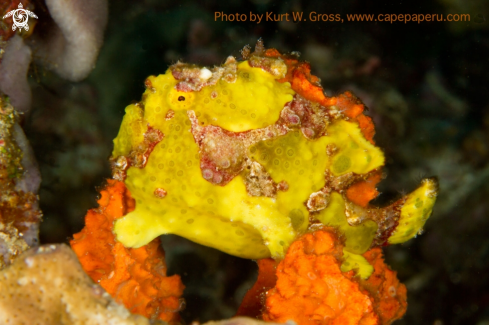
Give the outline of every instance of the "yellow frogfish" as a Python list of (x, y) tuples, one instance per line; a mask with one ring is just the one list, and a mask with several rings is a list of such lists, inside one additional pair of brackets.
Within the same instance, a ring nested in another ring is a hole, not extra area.
[[(375, 131), (370, 117), (364, 115), (365, 105), (350, 92), (333, 97), (326, 96), (317, 77), (311, 75), (309, 63), (301, 62), (295, 54), (284, 55), (273, 49), (265, 49), (260, 40), (252, 53), (248, 46), (242, 50), (243, 61), (228, 57), (222, 66), (209, 68), (178, 62), (161, 75), (148, 77), (145, 82), (146, 89), (140, 102), (128, 106), (110, 158), (113, 176), (105, 192), (115, 193), (111, 187), (118, 186), (122, 201), (129, 199), (135, 204), (114, 216), (101, 218), (109, 201), (100, 203), (96, 221), (87, 214), (86, 225), (103, 224), (110, 232), (109, 262), (117, 266), (118, 249), (126, 258), (139, 249), (153, 247), (148, 254), (154, 257), (159, 235), (174, 234), (238, 257), (259, 260), (260, 272), (257, 284), (247, 295), (238, 313), (271, 321), (284, 322), (289, 319), (301, 324), (388, 324), (402, 316), (406, 308), (406, 289), (383, 262), (380, 246), (405, 242), (418, 234), (431, 214), (437, 194), (437, 181), (433, 178), (424, 179), (416, 190), (387, 206), (380, 207), (369, 204), (378, 194), (376, 186), (381, 179), (385, 156), (373, 139)], [(84, 265), (104, 287), (115, 288), (132, 277), (111, 281), (110, 274), (118, 274), (116, 266), (108, 266), (94, 240), (84, 240), (83, 230), (71, 243)], [(178, 298), (184, 288), (179, 279), (169, 281), (158, 277), (152, 292), (156, 300), (170, 302), (156, 310), (150, 298), (144, 301), (149, 313), (134, 311), (147, 316), (171, 321), (177, 319)], [(153, 267), (133, 258), (131, 270), (141, 263), (147, 266), (146, 273), (151, 274)], [(132, 288), (143, 288), (144, 276), (133, 273), (138, 282)], [(133, 297), (121, 300), (128, 306), (136, 303)], [(162, 283), (171, 283), (169, 289), (161, 289)]]

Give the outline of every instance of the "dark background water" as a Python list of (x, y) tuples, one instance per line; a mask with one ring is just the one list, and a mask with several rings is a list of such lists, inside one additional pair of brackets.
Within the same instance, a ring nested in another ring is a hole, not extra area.
[[(432, 216), (428, 221), (423, 235), (405, 244), (386, 248), (386, 259), (409, 289), (407, 316), (395, 324), (489, 324), (489, 185), (489, 21), (489, 2), (456, 0), (383, 2), (348, 1), (338, 2), (306, 1), (237, 0), (221, 1), (111, 1), (109, 22), (104, 43), (95, 69), (84, 82), (68, 83), (36, 65), (31, 68), (31, 83), (34, 89), (34, 108), (25, 126), (40, 164), (43, 180), (40, 196), (44, 219), (41, 229), (42, 243), (64, 242), (83, 227), (83, 217), (89, 208), (95, 207), (96, 189), (110, 174), (107, 161), (126, 105), (139, 100), (144, 89), (143, 81), (148, 75), (164, 73), (168, 66), (178, 60), (212, 66), (221, 64), (229, 54), (239, 57), (239, 50), (246, 44), (253, 45), (260, 36), (268, 47), (274, 47), (282, 52), (299, 51), (302, 59), (311, 62), (313, 73), (319, 76), (327, 93), (333, 95), (351, 89), (369, 108), (368, 113), (376, 123), (376, 143), (385, 150), (387, 178), (381, 183), (378, 204), (383, 204), (415, 188), (423, 176), (439, 176), (440, 194)], [(232, 316), (244, 294), (257, 276), (254, 262), (236, 258), (173, 236), (164, 239), (170, 272), (180, 274), (186, 286), (187, 309), (182, 314), (187, 321), (218, 319)], [(470, 22), (348, 22), (347, 14), (470, 14)], [(214, 19), (215, 12), (249, 14), (304, 12), (305, 22), (221, 22)], [(308, 18), (311, 12), (340, 15), (344, 22), (313, 22)]]

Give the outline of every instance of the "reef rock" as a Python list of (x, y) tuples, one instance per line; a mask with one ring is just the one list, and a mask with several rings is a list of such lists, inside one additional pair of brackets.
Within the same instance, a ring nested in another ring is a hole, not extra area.
[(11, 265), (0, 272), (0, 324), (41, 324), (46, 325), (50, 324), (89, 325), (101, 324), (134, 325), (149, 325), (151, 321), (141, 316), (131, 315), (129, 311), (117, 303), (98, 285), (93, 282), (83, 270), (75, 254), (64, 244), (58, 245), (48, 245), (28, 250)]

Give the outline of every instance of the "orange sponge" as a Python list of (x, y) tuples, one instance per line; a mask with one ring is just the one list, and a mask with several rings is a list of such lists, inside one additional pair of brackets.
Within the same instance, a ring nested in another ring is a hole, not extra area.
[(406, 311), (407, 307), (406, 295), (407, 291), (405, 285), (399, 282), (396, 275), (397, 273), (389, 269), (383, 260), (381, 248), (373, 248), (362, 255), (367, 259), (367, 261), (374, 266), (374, 273), (365, 281), (361, 280), (361, 285), (370, 295), (373, 299), (374, 309), (380, 320), (380, 324), (391, 324), (393, 321), (402, 317)]
[(282, 82), (289, 82), (294, 91), (303, 97), (313, 102), (316, 102), (323, 106), (337, 109), (341, 113), (348, 118), (356, 120), (358, 123), (362, 132), (367, 140), (374, 144), (375, 127), (370, 117), (364, 115), (365, 106), (360, 100), (355, 97), (352, 93), (348, 91), (336, 97), (330, 97), (326, 96), (320, 84), (319, 78), (311, 74), (311, 68), (309, 63), (300, 61), (294, 56), (280, 54), (276, 49), (270, 49), (265, 52), (266, 57), (283, 59), (287, 67), (287, 76), (277, 81)]
[(380, 171), (375, 173), (366, 180), (358, 182), (352, 185), (347, 189), (346, 194), (347, 198), (352, 202), (363, 207), (367, 207), (370, 201), (378, 196), (379, 193), (376, 188), (377, 184), (381, 181), (381, 175)]
[(75, 234), (73, 239), (70, 243), (85, 270), (94, 281), (99, 283), (110, 294), (117, 300), (124, 304), (131, 312), (143, 315), (151, 319), (160, 319), (172, 323), (180, 321), (178, 311), (184, 306), (181, 297), (184, 287), (178, 275), (167, 277), (164, 252), (160, 245), (159, 239), (155, 239), (147, 245), (137, 249), (126, 248), (115, 240), (112, 230), (114, 221), (134, 209), (134, 201), (131, 197), (123, 182), (108, 180), (107, 187), (101, 191), (101, 197), (98, 201), (99, 208), (90, 210), (87, 214), (85, 219), (86, 227), (79, 233)]
[(257, 280), (251, 289), (245, 295), (236, 315), (237, 316), (245, 316), (257, 318), (261, 317), (263, 303), (265, 298), (265, 292), (273, 288), (276, 284), (277, 279), (275, 271), (278, 262), (270, 258), (265, 259), (261, 259), (257, 261), (259, 271)]
[(380, 249), (375, 249), (368, 252), (364, 256), (375, 268), (373, 275), (366, 281), (359, 280), (352, 271), (344, 273), (340, 269), (343, 246), (332, 228), (325, 228), (314, 232), (306, 234), (291, 245), (283, 261), (281, 261), (276, 270), (277, 280), (276, 286), (267, 292), (263, 315), (263, 320), (283, 323), (290, 319), (300, 325), (337, 324), (363, 325), (388, 324), (402, 316), (406, 309), (406, 288), (396, 279), (396, 274), (387, 268), (383, 261)]

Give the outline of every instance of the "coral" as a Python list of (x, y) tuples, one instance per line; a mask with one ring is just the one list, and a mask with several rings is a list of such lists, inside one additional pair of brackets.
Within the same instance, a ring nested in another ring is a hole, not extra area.
[[(332, 98), (325, 95), (317, 77), (311, 75), (309, 66), (292, 55), (282, 55), (275, 49), (266, 50), (259, 41), (253, 54), (248, 47), (243, 50), (244, 61), (239, 63), (230, 56), (222, 66), (210, 69), (177, 62), (163, 75), (150, 77), (145, 81), (146, 89), (141, 102), (128, 106), (118, 135), (115, 140), (111, 160), (114, 178), (124, 181), (136, 201), (135, 210), (116, 221), (114, 228), (118, 240), (127, 247), (142, 247), (159, 235), (172, 233), (240, 257), (258, 259), (270, 257), (282, 258), (290, 244), (315, 222), (337, 227), (345, 238), (346, 260), (359, 267), (363, 278), (367, 278), (372, 269), (361, 255), (372, 247), (405, 241), (415, 236), (430, 214), (436, 194), (436, 180), (425, 180), (420, 189), (382, 209), (368, 204), (378, 193), (375, 187), (379, 180), (385, 156), (372, 140), (375, 132), (371, 119), (363, 114), (364, 106), (350, 91)], [(415, 199), (425, 202), (423, 208)], [(432, 190), (423, 190), (427, 186)]]
[(122, 302), (131, 312), (143, 315), (149, 318), (175, 322), (179, 320), (178, 312), (183, 307), (184, 301), (179, 299), (184, 288), (178, 275), (167, 277), (164, 261), (164, 253), (157, 238), (146, 246), (136, 249), (126, 248), (120, 243), (116, 242), (112, 231), (113, 221), (134, 209), (134, 201), (123, 183), (113, 180), (109, 180), (107, 186), (101, 192), (98, 209), (89, 210), (86, 217), (86, 226), (81, 232), (74, 235), (71, 245), (89, 276), (100, 285), (118, 301)]
[(115, 302), (99, 285), (93, 283), (80, 266), (76, 256), (65, 244), (59, 245), (49, 245), (31, 249), (22, 255), (11, 265), (0, 272), (0, 324), (45, 324), (82, 325), (110, 324), (133, 325), (150, 325), (149, 320), (141, 316), (131, 315), (129, 311)]
[[(32, 57), (32, 52), (36, 53), (35, 58), (62, 77), (71, 81), (79, 81), (85, 78), (95, 66), (95, 62), (103, 40), (103, 34), (107, 22), (108, 10), (107, 1), (72, 1), (68, 3), (64, 1), (54, 0), (49, 0), (45, 3), (54, 23), (42, 23), (43, 31), (33, 34), (36, 19), (28, 20), (29, 27), (27, 31), (19, 32), (17, 36), (12, 29), (12, 16), (0, 21), (0, 91), (11, 97), (11, 102), (19, 112), (28, 113), (31, 107), (31, 91), (27, 79), (27, 75)], [(21, 1), (13, 0), (0, 4), (0, 16), (3, 17), (6, 12), (17, 8)], [(33, 10), (33, 5), (27, 0), (23, 4), (26, 9)]]
[(63, 78), (72, 81), (79, 81), (87, 77), (94, 66), (98, 53), (103, 41), (103, 34), (107, 23), (108, 13), (108, 5), (107, 1), (90, 0), (91, 1), (73, 1), (47, 0), (46, 5), (55, 24), (51, 24), (46, 30), (48, 35), (37, 35), (31, 40), (30, 44), (36, 52), (36, 58), (49, 68), (54, 71)]
[(12, 135), (14, 139), (16, 144), (22, 153), (21, 165), (23, 173), (22, 177), (18, 178), (15, 183), (15, 189), (18, 191), (29, 192), (37, 195), (41, 182), (41, 176), (38, 165), (35, 158), (34, 152), (27, 138), (27, 137), (19, 123), (14, 123), (12, 131)]
[[(27, 75), (32, 56), (32, 52), (29, 46), (25, 44), (24, 38), (28, 37), (32, 34), (37, 19), (32, 19), (28, 20), (28, 31), (24, 29), (15, 31), (12, 27), (13, 23), (13, 16), (0, 20), (0, 92), (9, 96), (12, 104), (18, 112), (26, 113), (30, 110), (31, 104), (31, 90), (27, 80)], [(4, 17), (6, 13), (18, 8), (21, 1), (17, 0), (5, 1), (0, 5), (0, 17)], [(23, 5), (25, 9), (32, 10), (34, 6), (28, 1), (23, 1)]]
[(14, 260), (18, 256), (29, 248), (28, 244), (26, 242), (19, 233), (18, 229), (13, 226), (12, 223), (5, 225), (4, 223), (0, 223), (0, 257), (1, 255), (0, 264), (0, 269), (3, 269), (6, 265), (10, 265)]
[(4, 93), (10, 97), (12, 105), (20, 112), (27, 113), (31, 106), (31, 91), (27, 79), (27, 74), (31, 60), (31, 50), (20, 36), (16, 35), (7, 42), (3, 56), (0, 62), (0, 91)]
[(403, 315), (406, 309), (406, 290), (404, 285), (400, 284), (395, 275), (383, 262), (380, 249), (373, 249), (364, 255), (376, 270), (367, 281), (361, 280), (353, 276), (353, 272), (342, 272), (340, 268), (343, 249), (333, 228), (325, 228), (305, 235), (291, 245), (283, 261), (281, 261), (276, 270), (277, 282), (274, 288), (266, 292), (266, 298), (263, 320), (282, 323), (292, 319), (299, 324), (389, 324)]
[(0, 133), (1, 146), (0, 155), (0, 177), (4, 184), (9, 180), (20, 178), (23, 172), (23, 168), (21, 163), (23, 155), (15, 140), (14, 133), (16, 123), (18, 119), (18, 115), (8, 98), (4, 96), (0, 96)]
[(40, 180), (36, 165), (33, 161), (32, 153), (24, 134), (18, 123), (18, 115), (6, 97), (0, 96), (0, 268), (11, 263), (13, 259), (29, 247), (37, 245), (39, 224), (42, 215), (38, 208), (37, 192)]

